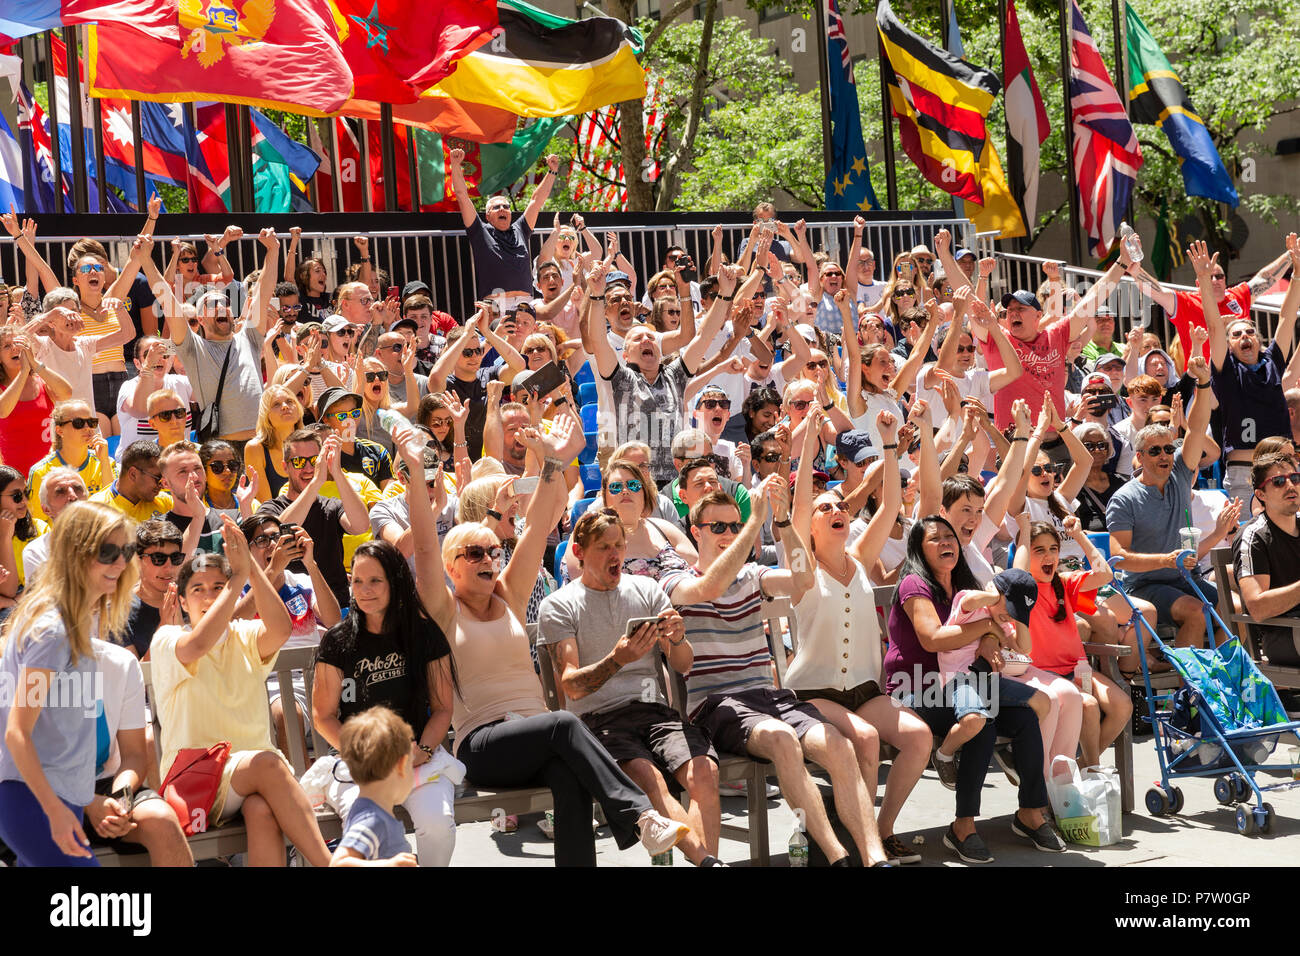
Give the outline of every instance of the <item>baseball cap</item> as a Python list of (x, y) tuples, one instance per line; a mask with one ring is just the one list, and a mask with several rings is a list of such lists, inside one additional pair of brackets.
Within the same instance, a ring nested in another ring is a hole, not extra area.
[(402, 290), (401, 299), (404, 300), (410, 296), (420, 292), (431, 296), (431, 291), (429, 286), (423, 282), (418, 280), (414, 280), (405, 284)]
[(351, 324), (342, 316), (338, 313), (327, 316), (321, 323), (321, 328), (324, 333), (335, 333), (343, 330), (349, 328)]
[(1093, 366), (1094, 370), (1099, 370), (1104, 366), (1110, 364), (1116, 364), (1124, 365), (1125, 361), (1124, 357), (1111, 353), (1101, 353), (1095, 361)]
[(419, 326), (417, 321), (413, 318), (409, 317), (402, 317), (392, 322), (388, 329), (389, 332), (393, 332), (404, 326), (408, 326), (414, 330), (418, 331)]
[(712, 384), (703, 388), (695, 400), (694, 406), (697, 410), (704, 399), (710, 395), (729, 397), (724, 389), (720, 385)]
[(1038, 311), (1042, 311), (1042, 307), (1039, 301), (1033, 293), (1026, 290), (1016, 290), (1015, 292), (1007, 293), (1003, 295), (1001, 303), (1004, 308), (1008, 307), (1013, 300), (1021, 304)]
[(332, 405), (346, 398), (356, 399), (359, 408), (363, 400), (359, 394), (338, 387), (326, 388), (317, 399), (315, 405), (316, 414), (318, 419), (322, 419)]
[(606, 277), (606, 287), (616, 284), (624, 284), (630, 288), (631, 284), (631, 277), (625, 272), (615, 270), (608, 273)]
[(837, 436), (835, 444), (837, 459), (850, 461), (856, 465), (861, 465), (871, 458), (880, 456), (880, 450), (874, 447), (871, 442), (870, 433), (864, 430), (854, 429), (843, 432)]
[(954, 259), (959, 261), (964, 257), (976, 258), (975, 252), (967, 248), (959, 248), (955, 254)]
[(1029, 572), (1021, 569), (1009, 569), (996, 574), (993, 579), (994, 587), (1005, 596), (1008, 610), (1015, 619), (1024, 625), (1029, 626), (1031, 612), (1036, 602), (1038, 594), (1037, 583)]
[(1102, 305), (1096, 308), (1095, 315), (1096, 318), (1109, 318), (1113, 319), (1117, 316), (1113, 309), (1106, 305)]
[[(426, 482), (437, 477), (440, 460), (438, 453), (432, 446), (426, 445), (422, 453), (424, 478)], [(408, 471), (405, 460), (400, 456), (393, 456), (398, 458), (398, 471), (405, 475)]]
[[(812, 473), (813, 478), (822, 480), (824, 482), (830, 482), (829, 474), (819, 470), (814, 470)], [(790, 476), (789, 480), (791, 489), (795, 487), (798, 471), (794, 471)]]

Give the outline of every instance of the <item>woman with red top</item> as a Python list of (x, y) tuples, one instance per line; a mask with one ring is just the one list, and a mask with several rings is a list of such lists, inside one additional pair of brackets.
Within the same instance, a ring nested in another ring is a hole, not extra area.
[(24, 475), (47, 453), (53, 430), (52, 420), (54, 405), (71, 397), (71, 387), (65, 379), (39, 362), (34, 355), (32, 342), (17, 325), (0, 327), (0, 459)]
[[(1114, 575), (1108, 563), (1082, 531), (1078, 518), (1071, 515), (1063, 520), (1064, 531), (1083, 549), (1091, 569), (1058, 573), (1062, 537), (1051, 522), (1031, 522), (1026, 514), (1020, 514), (1015, 567), (1029, 571), (1038, 583), (1038, 599), (1031, 612), (1032, 661), (1037, 668), (1072, 679), (1078, 662), (1087, 659), (1074, 617), (1075, 612), (1090, 614), (1096, 610), (1096, 589), (1110, 582)], [(1102, 752), (1117, 738), (1132, 715), (1132, 703), (1127, 691), (1100, 673), (1091, 673), (1089, 687), (1083, 679), (1076, 681), (1083, 695), (1083, 724), (1079, 734), (1084, 766), (1098, 766)]]

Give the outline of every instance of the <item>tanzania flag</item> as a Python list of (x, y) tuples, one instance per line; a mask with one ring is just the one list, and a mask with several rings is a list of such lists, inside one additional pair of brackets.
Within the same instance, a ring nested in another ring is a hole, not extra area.
[(957, 197), (983, 204), (980, 162), (987, 136), (986, 117), (1002, 85), (992, 72), (977, 67), (938, 48), (904, 27), (894, 14), (888, 2), (880, 2), (877, 15), (881, 55), (880, 68), (886, 82), (903, 149), (930, 183)]
[(1239, 203), (1239, 196), (1202, 120), (1195, 112), (1180, 79), (1131, 4), (1126, 3), (1131, 122), (1159, 126), (1180, 158), (1186, 194), (1205, 197), (1236, 207)]
[(348, 24), (336, 20), (330, 0), (210, 0), (205, 4), (186, 2), (178, 6), (182, 43), (178, 47), (119, 24), (102, 24), (89, 28), (90, 93), (94, 96), (166, 102), (214, 100), (321, 115), (337, 112), (352, 94), (352, 75), (341, 51), (339, 38)]
[(644, 98), (646, 77), (636, 58), (643, 46), (640, 34), (613, 17), (594, 17), (575, 22), (551, 14), (518, 0), (498, 0), (498, 16), (502, 31), (487, 43), (457, 61), (455, 71), (435, 88), (461, 102), (486, 104), (526, 117), (551, 117), (581, 114), (611, 103)]

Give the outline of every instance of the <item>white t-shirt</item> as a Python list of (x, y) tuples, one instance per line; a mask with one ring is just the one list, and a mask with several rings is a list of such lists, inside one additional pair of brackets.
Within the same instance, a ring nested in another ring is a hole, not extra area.
[(883, 296), (885, 284), (872, 281), (868, 283), (858, 283), (856, 299), (859, 304), (872, 308), (880, 302)]
[(894, 415), (900, 427), (906, 417), (900, 407), (896, 394), (892, 389), (882, 393), (865, 393), (866, 410), (863, 414), (852, 419), (853, 427), (868, 432), (872, 447), (881, 450), (883, 443), (876, 424), (876, 416), (881, 411), (888, 411)]
[[(1060, 551), (1060, 558), (1074, 558), (1086, 562), (1086, 558), (1082, 548), (1065, 534), (1061, 522), (1051, 512), (1047, 500), (1026, 495), (1025, 505), (1032, 522), (1050, 522), (1062, 536)], [(1057, 502), (1067, 513), (1072, 514), (1078, 503), (1076, 499), (1067, 503), (1058, 492), (1052, 492)]]
[(97, 779), (112, 778), (119, 771), (121, 760), (117, 737), (118, 730), (137, 730), (146, 727), (145, 690), (142, 669), (134, 654), (126, 648), (97, 639), (91, 641), (102, 678), (101, 698), (102, 708), (102, 720), (99, 724), (99, 733), (107, 732), (110, 743), (109, 757)]
[[(979, 400), (987, 410), (993, 410), (993, 397), (989, 384), (989, 371), (973, 367), (962, 376), (954, 376), (954, 382), (962, 399), (973, 398)], [(922, 368), (916, 380), (915, 395), (928, 403), (932, 424), (935, 429), (941, 429), (949, 416), (940, 392), (924, 386), (925, 375), (933, 368), (935, 363), (927, 363)]]
[[(702, 310), (702, 300), (699, 283), (692, 281), (690, 284), (690, 297), (694, 311), (698, 315)], [(648, 308), (652, 308), (652, 304), (648, 290), (642, 297), (641, 304)]]
[(73, 351), (65, 351), (57, 346), (52, 337), (36, 336), (35, 354), (37, 359), (68, 382), (71, 387), (71, 397), (83, 400), (94, 406), (92, 364), (97, 352), (97, 338), (86, 336), (75, 336)]
[[(158, 441), (158, 433), (147, 418), (136, 418), (127, 410), (130, 402), (130, 398), (140, 381), (138, 376), (123, 383), (119, 390), (116, 404), (121, 437), (115, 458), (120, 462), (125, 448), (136, 440)], [(186, 408), (186, 426), (188, 431), (192, 426), (192, 416), (189, 412), (189, 407), (192, 403), (192, 389), (186, 376), (172, 373), (164, 376), (162, 388), (176, 391)]]

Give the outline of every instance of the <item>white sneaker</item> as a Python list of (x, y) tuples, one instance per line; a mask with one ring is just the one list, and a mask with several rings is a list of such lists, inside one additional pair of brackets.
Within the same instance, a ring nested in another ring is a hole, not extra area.
[(667, 851), (683, 839), (690, 829), (687, 825), (663, 816), (651, 808), (640, 816), (637, 824), (642, 845), (652, 857)]

